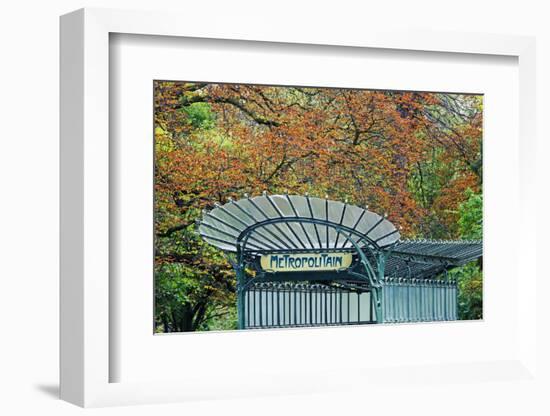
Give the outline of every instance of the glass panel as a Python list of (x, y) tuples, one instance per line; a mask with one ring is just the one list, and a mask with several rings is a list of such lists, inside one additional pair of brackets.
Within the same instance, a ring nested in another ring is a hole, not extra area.
[(265, 220), (265, 218), (252, 204), (247, 198), (243, 198), (235, 203), (241, 208), (241, 215), (245, 215), (247, 217), (251, 220), (254, 219), (253, 223), (259, 222)]
[[(266, 220), (266, 217), (270, 219), (275, 218), (279, 218), (280, 216), (276, 210), (273, 206), (265, 196), (260, 196), (251, 198), (250, 205), (250, 209), (255, 212), (256, 216), (262, 220)], [(257, 206), (253, 206), (254, 203)]]
[[(223, 231), (223, 233), (227, 233), (225, 238), (232, 241), (236, 239), (240, 233), (237, 231), (219, 221), (211, 215), (206, 215), (203, 220), (203, 223), (208, 225), (211, 227), (204, 227), (211, 230), (215, 230), (217, 229)], [(232, 240), (227, 234), (233, 236)]]
[(282, 195), (273, 195), (268, 197), (278, 208), (282, 215), (286, 217), (293, 217), (295, 216), (293, 211), (286, 197)]
[(234, 246), (216, 241), (209, 238), (203, 235), (202, 234), (202, 238), (207, 242), (212, 245), (221, 249), (222, 250), (229, 251), (233, 252), (236, 251)]
[(367, 232), (369, 230), (379, 221), (381, 217), (379, 215), (369, 211), (366, 211), (365, 215), (363, 217), (358, 225), (357, 224), (356, 230), (363, 234)]
[[(229, 212), (235, 217), (239, 219), (246, 224), (250, 225), (254, 223), (256, 221), (254, 221), (247, 215), (241, 211), (238, 207), (239, 202), (234, 202), (223, 205), (223, 208)], [(215, 208), (213, 212), (217, 212)], [(246, 213), (247, 212), (249, 211), (245, 209)], [(242, 223), (241, 226), (243, 226)]]
[(307, 201), (306, 197), (302, 196), (298, 196), (292, 195), (293, 196), (289, 196), (289, 198), (293, 205), (299, 217), (311, 218), (311, 217), (307, 203)]
[[(203, 223), (199, 228), (199, 232), (203, 235), (207, 235), (223, 241), (224, 242), (228, 244), (233, 244), (235, 241), (235, 237), (230, 236), (225, 234), (224, 235), (225, 231), (223, 232), (217, 230), (216, 227), (209, 226), (205, 226)], [(216, 243), (215, 246), (218, 246), (219, 243)]]
[(231, 210), (231, 204), (227, 204), (222, 207), (211, 210), (211, 214), (217, 217), (228, 224), (242, 231), (245, 227), (245, 225), (239, 221), (239, 219), (248, 225), (248, 223), (246, 218), (241, 219), (237, 212), (233, 212), (238, 209), (233, 206)]
[(353, 205), (348, 205), (346, 208), (346, 212), (344, 217), (343, 224), (344, 225), (348, 227), (352, 228), (360, 217), (364, 209), (361, 208)]

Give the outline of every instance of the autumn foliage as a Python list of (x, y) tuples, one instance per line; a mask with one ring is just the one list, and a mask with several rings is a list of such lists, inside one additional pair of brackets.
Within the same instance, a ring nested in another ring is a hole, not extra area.
[(240, 197), (245, 193), (256, 195), (265, 190), (271, 193), (309, 194), (357, 204), (379, 213), (387, 212), (392, 223), (402, 226), (402, 235), (407, 238), (460, 238), (460, 207), (467, 201), (469, 193), (480, 194), (482, 182), (482, 96), (471, 95), (322, 88), (314, 88), (156, 81), (154, 87), (155, 111), (156, 317), (160, 330), (177, 331), (231, 327), (232, 306), (234, 302), (234, 277), (222, 254), (203, 243), (193, 232), (194, 222), (204, 209), (212, 208), (214, 203)]

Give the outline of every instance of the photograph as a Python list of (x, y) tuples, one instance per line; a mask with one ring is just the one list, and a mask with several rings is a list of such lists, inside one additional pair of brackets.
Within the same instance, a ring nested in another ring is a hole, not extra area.
[(483, 319), (483, 94), (472, 92), (439, 92), (277, 85), (237, 84), (179, 80), (154, 80), (154, 320), (154, 334), (184, 332), (430, 322)]
[(393, 2), (262, 2), (214, 0), (208, 2), (100, 0), (82, 2), (23, 0), (3, 3), (1, 31), (5, 64), (1, 65), (3, 130), (2, 277), (4, 333), (0, 366), (3, 377), (0, 416), (83, 416), (83, 409), (92, 409), (92, 416), (202, 416), (382, 414), (415, 416), (550, 415), (550, 330), (549, 273), (545, 260), (550, 248), (547, 194), (550, 180), (550, 125), (543, 116), (550, 113), (550, 27), (543, 3), (464, 0), (458, 4), (397, 0)]

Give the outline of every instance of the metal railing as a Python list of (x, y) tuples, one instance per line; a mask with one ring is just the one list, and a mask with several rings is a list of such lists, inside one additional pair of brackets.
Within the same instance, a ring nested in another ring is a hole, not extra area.
[[(321, 284), (286, 282), (264, 282), (251, 285), (246, 291), (244, 309), (244, 328), (277, 328), (364, 324), (376, 323), (373, 301), (370, 291), (354, 290), (344, 287), (338, 287)], [(385, 323), (409, 322), (449, 321), (457, 319), (457, 286), (455, 281), (423, 279), (390, 279), (383, 280), (381, 289), (384, 321)]]
[(269, 328), (322, 326), (375, 323), (371, 293), (367, 291), (352, 291), (348, 289), (320, 284), (300, 283), (287, 283), (271, 282), (267, 283), (257, 283), (246, 289), (244, 311), (244, 328)]
[(455, 281), (424, 279), (413, 279), (391, 278), (383, 281), (382, 286), (382, 298), (384, 322), (416, 322), (457, 320), (457, 286)]

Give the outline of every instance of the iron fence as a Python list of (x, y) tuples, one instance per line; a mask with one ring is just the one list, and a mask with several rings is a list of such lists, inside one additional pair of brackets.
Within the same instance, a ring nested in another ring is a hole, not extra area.
[(245, 318), (244, 322), (245, 328), (303, 327), (374, 323), (374, 314), (370, 291), (353, 291), (348, 289), (320, 284), (270, 282), (268, 283), (257, 283), (248, 288), (245, 295), (245, 303), (244, 308)]
[(438, 280), (428, 279), (405, 279), (401, 278), (397, 279), (396, 278), (383, 280), (382, 298), (384, 322), (407, 322), (438, 321), (457, 320), (457, 286), (455, 281)]

